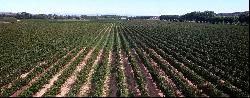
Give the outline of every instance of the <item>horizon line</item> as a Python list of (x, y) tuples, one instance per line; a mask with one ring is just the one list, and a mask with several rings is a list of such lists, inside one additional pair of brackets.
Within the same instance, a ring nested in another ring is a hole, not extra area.
[[(79, 16), (83, 15), (90, 16), (94, 16), (109, 15), (124, 16), (154, 16), (169, 15), (179, 15), (177, 14), (168, 14), (154, 15), (135, 15), (127, 14), (123, 15), (125, 14), (121, 15), (123, 14), (109, 13), (104, 14), (100, 13), (92, 14), (88, 13), (90, 14), (86, 14), (72, 13), (59, 13), (55, 12), (49, 13), (35, 13), (23, 11), (18, 12), (14, 12), (6, 11), (7, 12), (3, 11), (0, 11), (0, 13), (13, 13), (17, 14), (15, 13), (20, 13), (24, 12), (36, 15), (40, 14), (44, 14), (49, 15), (49, 14), (62, 15), (74, 15)], [(245, 11), (240, 11), (228, 12), (224, 12), (216, 13), (213, 11), (215, 14), (226, 13), (233, 13), (242, 12), (246, 12), (248, 11), (249, 13), (249, 10)], [(205, 12), (203, 11), (191, 11), (194, 12)], [(192, 13), (191, 12), (187, 12), (187, 13), (181, 15), (184, 15), (188, 13)], [(204, 11), (208, 11), (210, 10), (206, 10)], [(179, 16), (181, 16), (180, 14)]]

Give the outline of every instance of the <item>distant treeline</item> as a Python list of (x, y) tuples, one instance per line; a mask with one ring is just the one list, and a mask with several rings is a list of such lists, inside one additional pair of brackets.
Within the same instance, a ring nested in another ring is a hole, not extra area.
[(132, 17), (113, 15), (109, 15), (95, 16), (79, 15), (81, 16), (71, 15), (65, 15), (47, 14), (32, 14), (24, 12), (18, 13), (4, 13), (0, 14), (0, 19), (4, 17), (12, 17), (18, 19), (116, 19), (121, 19), (132, 20), (136, 19), (149, 20), (163, 20), (181, 22), (189, 22), (206, 23), (219, 24), (217, 23), (228, 24), (249, 24), (249, 11), (248, 11), (237, 13), (237, 15), (231, 15), (233, 16), (227, 15), (230, 13), (227, 13), (224, 17), (223, 14), (217, 14), (212, 11), (208, 11), (200, 12), (195, 11), (195, 12), (188, 13), (184, 15), (170, 15), (152, 16), (140, 16)]
[(216, 24), (220, 23), (233, 24), (239, 24), (237, 23), (244, 24), (249, 24), (249, 11), (247, 11), (237, 16), (221, 16), (215, 15), (217, 14), (212, 11), (196, 12), (197, 11), (189, 13), (188, 13), (184, 15), (178, 16), (180, 15), (162, 15), (158, 18), (160, 18), (160, 20), (177, 21), (183, 22), (186, 21), (193, 21), (199, 23), (211, 23)]
[(81, 15), (65, 15), (49, 14), (33, 14), (25, 12), (20, 12), (18, 13), (0, 13), (0, 18), (7, 17), (12, 17), (18, 19), (119, 19), (123, 17), (127, 17), (126, 16), (110, 15), (93, 16)]
[(85, 15), (78, 16), (74, 15), (65, 15), (49, 14), (33, 14), (25, 12), (20, 12), (22, 13), (6, 13), (0, 14), (0, 17), (13, 17), (17, 19), (73, 19), (88, 18), (94, 18), (96, 17), (88, 16), (88, 17)]

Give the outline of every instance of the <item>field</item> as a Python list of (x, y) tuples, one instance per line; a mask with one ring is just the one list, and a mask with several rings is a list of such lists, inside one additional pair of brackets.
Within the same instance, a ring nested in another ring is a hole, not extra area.
[(31, 96), (35, 97), (68, 96), (72, 97), (77, 96), (93, 96), (130, 97), (146, 96), (157, 97), (240, 97), (249, 97), (249, 30), (249, 26), (214, 24), (176, 22), (136, 20), (130, 21), (62, 21), (40, 20), (22, 20), (21, 22), (0, 24), (0, 85), (1, 89), (0, 96), (4, 97)]

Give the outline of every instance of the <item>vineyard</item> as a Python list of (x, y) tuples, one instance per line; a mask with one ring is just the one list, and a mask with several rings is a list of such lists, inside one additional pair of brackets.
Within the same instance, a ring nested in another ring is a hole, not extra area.
[(108, 97), (137, 97), (141, 96), (160, 97), (249, 97), (249, 30), (249, 26), (215, 24), (199, 23), (194, 23), (138, 20), (128, 21), (61, 21), (39, 20), (25, 20), (20, 22), (4, 24), (0, 24), (0, 66), (0, 96), (5, 97), (62, 97), (66, 96), (73, 97)]

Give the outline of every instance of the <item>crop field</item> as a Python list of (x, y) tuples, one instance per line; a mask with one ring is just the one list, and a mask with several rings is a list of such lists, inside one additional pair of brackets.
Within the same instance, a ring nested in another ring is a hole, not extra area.
[(65, 96), (74, 97), (86, 96), (93, 97), (137, 97), (141, 96), (160, 97), (249, 97), (249, 30), (249, 26), (215, 24), (199, 23), (173, 22), (146, 20), (120, 21), (63, 21), (41, 20), (22, 20), (21, 22), (0, 24), (0, 88), (0, 97), (19, 97), (23, 96), (28, 97), (61, 97)]

